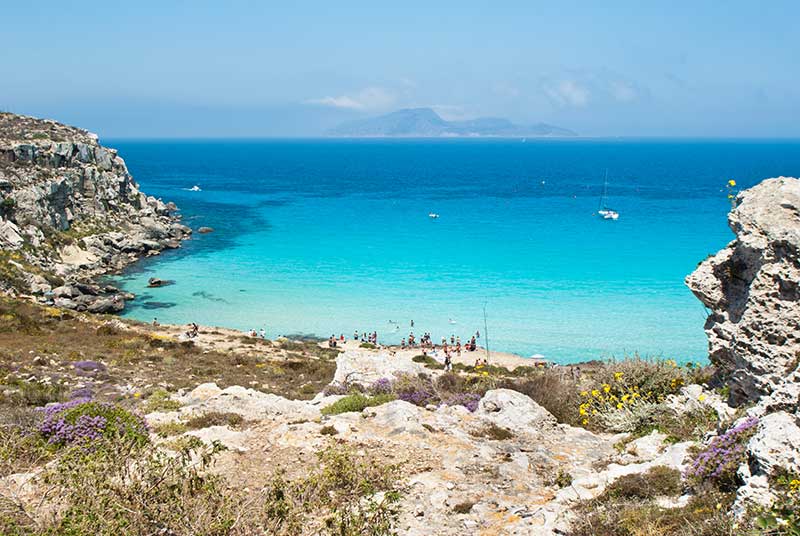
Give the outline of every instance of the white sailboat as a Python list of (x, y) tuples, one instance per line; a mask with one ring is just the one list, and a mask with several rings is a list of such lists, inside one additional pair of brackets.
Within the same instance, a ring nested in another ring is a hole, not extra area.
[(611, 209), (607, 204), (608, 171), (607, 169), (604, 183), (603, 192), (599, 204), (598, 213), (603, 219), (615, 221), (619, 218), (619, 213), (615, 210)]

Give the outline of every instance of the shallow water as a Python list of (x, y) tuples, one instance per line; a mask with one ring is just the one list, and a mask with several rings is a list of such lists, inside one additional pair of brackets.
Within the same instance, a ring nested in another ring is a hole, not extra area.
[[(117, 281), (139, 296), (124, 313), (138, 319), (177, 323), (217, 324), (245, 329), (266, 327), (269, 337), (292, 333), (352, 335), (353, 330), (377, 330), (383, 342), (399, 342), (415, 321), (414, 333), (431, 331), (437, 340), (454, 332), (464, 340), (478, 329), (483, 335), (485, 305), (490, 347), (523, 355), (540, 354), (559, 363), (639, 353), (690, 361), (705, 360), (704, 309), (682, 282), (700, 260), (724, 246), (733, 236), (726, 226), (726, 181), (732, 177), (744, 188), (765, 177), (800, 174), (800, 141), (545, 140), (524, 142), (507, 140), (305, 140), (227, 141), (113, 141), (144, 191), (178, 203), (188, 226), (213, 226), (215, 233), (195, 236), (183, 249), (139, 264)], [(605, 168), (610, 169), (609, 203), (622, 214), (617, 222), (601, 221), (596, 214)], [(176, 280), (170, 287), (146, 289), (148, 277)], [(202, 192), (186, 191), (197, 183)]]

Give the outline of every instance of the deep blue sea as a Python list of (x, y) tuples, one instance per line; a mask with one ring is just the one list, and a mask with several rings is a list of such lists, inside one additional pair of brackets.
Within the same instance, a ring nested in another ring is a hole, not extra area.
[[(298, 140), (146, 141), (112, 140), (145, 192), (178, 203), (187, 226), (213, 226), (214, 233), (196, 236), (181, 249), (138, 264), (117, 282), (138, 295), (124, 314), (139, 319), (265, 329), (270, 337), (301, 333), (322, 336), (376, 329), (382, 342), (397, 342), (409, 332), (412, 319), (416, 335), (430, 330), (436, 340), (454, 333), (464, 339), (479, 329), (483, 336), (485, 307), (490, 348), (565, 362), (640, 354), (694, 362), (706, 359), (705, 310), (682, 283), (698, 262), (733, 239), (725, 220), (730, 206), (724, 184), (731, 178), (744, 188), (770, 176), (800, 175), (800, 141), (613, 140)], [(596, 214), (606, 168), (609, 175), (609, 204), (621, 213), (619, 221), (602, 221)], [(175, 280), (175, 285), (147, 290), (148, 277)], [(202, 192), (187, 191), (198, 184)]]

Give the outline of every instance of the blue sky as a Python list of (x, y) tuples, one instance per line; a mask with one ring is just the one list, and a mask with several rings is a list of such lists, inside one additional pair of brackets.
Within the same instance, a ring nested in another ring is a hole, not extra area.
[(288, 2), (158, 2), (37, 2), (2, 2), (0, 29), (0, 109), (57, 119), (89, 128), (105, 137), (313, 136), (344, 120), (408, 107), (429, 106), (451, 119), (501, 115), (520, 123), (546, 121), (592, 136), (671, 136), (800, 137), (800, 1), (547, 2), (519, 1)]

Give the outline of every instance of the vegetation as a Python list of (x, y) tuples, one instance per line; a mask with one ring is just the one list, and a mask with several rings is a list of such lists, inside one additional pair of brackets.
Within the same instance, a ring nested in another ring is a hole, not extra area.
[(481, 437), (496, 440), (507, 440), (513, 438), (514, 434), (509, 430), (492, 423), (488, 423), (477, 429), (470, 432), (473, 437)]
[(368, 407), (378, 406), (396, 399), (394, 395), (388, 394), (378, 395), (371, 397), (356, 393), (347, 396), (323, 408), (320, 412), (324, 415), (333, 415), (350, 412), (359, 412)]
[[(184, 343), (143, 326), (130, 330), (115, 328), (103, 316), (83, 314), (0, 297), (0, 392), (10, 393), (0, 397), (0, 406), (34, 405), (62, 401), (78, 388), (87, 389), (99, 400), (120, 401), (131, 407), (144, 403), (141, 413), (178, 407), (166, 394), (181, 388), (192, 389), (203, 382), (214, 382), (223, 388), (233, 385), (242, 385), (294, 399), (310, 399), (333, 379), (335, 362), (311, 354), (287, 356), (276, 348), (266, 351), (260, 347), (233, 352), (202, 349), (190, 342)], [(74, 366), (74, 363), (91, 363), (101, 364), (104, 370), (88, 370)], [(148, 385), (161, 385), (161, 389), (145, 397)], [(133, 390), (120, 390), (125, 385), (134, 386)], [(0, 253), (0, 273), (3, 264)]]

